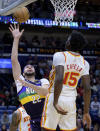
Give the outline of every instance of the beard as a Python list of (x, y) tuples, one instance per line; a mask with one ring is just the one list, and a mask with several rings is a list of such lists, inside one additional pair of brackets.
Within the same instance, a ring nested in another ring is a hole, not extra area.
[(27, 72), (25, 73), (24, 73), (26, 77), (35, 77), (35, 72)]

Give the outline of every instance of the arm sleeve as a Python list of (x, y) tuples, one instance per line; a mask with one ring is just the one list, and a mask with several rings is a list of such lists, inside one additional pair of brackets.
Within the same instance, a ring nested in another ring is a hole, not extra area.
[(40, 80), (41, 82), (42, 87), (44, 85), (48, 85), (48, 89), (49, 87), (49, 81), (46, 79), (44, 78)]
[(89, 64), (85, 59), (85, 66), (83, 71), (82, 76), (87, 75), (89, 75), (90, 65)]
[(62, 52), (57, 52), (59, 53), (55, 53), (53, 57), (53, 64), (54, 66), (63, 65), (64, 67), (65, 61), (65, 57)]
[[(15, 81), (15, 82), (17, 89), (17, 94), (22, 88), (22, 83), (18, 80)], [(23, 76), (21, 74), (20, 78), (23, 80), (25, 80)]]

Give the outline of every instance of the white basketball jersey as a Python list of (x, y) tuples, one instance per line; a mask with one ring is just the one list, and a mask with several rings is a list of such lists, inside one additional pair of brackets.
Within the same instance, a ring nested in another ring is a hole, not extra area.
[(63, 86), (61, 94), (62, 95), (70, 97), (76, 97), (77, 95), (76, 89), (78, 82), (81, 77), (81, 76), (86, 75), (90, 74), (89, 73), (89, 65), (87, 61), (83, 59), (85, 58), (79, 54), (72, 52), (64, 51), (66, 52), (59, 52), (54, 54), (53, 61), (53, 65), (52, 69), (50, 73), (50, 88), (49, 88), (51, 93), (54, 92), (54, 88), (55, 72), (55, 66), (62, 65), (64, 66), (64, 71)]
[(17, 110), (20, 112), (21, 117), (18, 129), (20, 131), (31, 131), (30, 122), (30, 117), (26, 112), (24, 108), (25, 107), (21, 107)]

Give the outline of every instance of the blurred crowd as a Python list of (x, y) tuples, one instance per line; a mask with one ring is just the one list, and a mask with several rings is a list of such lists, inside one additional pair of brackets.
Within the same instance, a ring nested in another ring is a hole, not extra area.
[[(90, 61), (91, 64), (90, 69), (91, 86), (91, 96), (92, 94), (91, 99), (90, 109), (90, 113), (92, 120), (92, 126), (93, 126), (91, 130), (95, 131), (99, 131), (100, 129), (100, 57), (99, 57), (95, 60), (97, 61), (92, 62), (94, 61)], [(81, 83), (80, 83), (77, 88), (78, 95), (77, 96), (77, 124), (79, 129), (81, 129), (78, 131), (85, 131), (82, 128), (82, 121), (83, 107), (84, 103), (83, 102), (83, 89), (81, 85)]]
[[(97, 59), (88, 59), (89, 63), (91, 64), (90, 69), (91, 87), (92, 94), (90, 108), (90, 113), (92, 120), (92, 124), (91, 131), (100, 131), (100, 57), (97, 57)], [(47, 57), (39, 58), (37, 56), (31, 57), (33, 56), (29, 56), (26, 60), (26, 61), (23, 66), (27, 64), (33, 64), (36, 70), (36, 79), (39, 79), (43, 77), (48, 78), (50, 70), (51, 70), (52, 62), (52, 57), (49, 57), (47, 60)], [(9, 110), (9, 106), (16, 106), (16, 108), (18, 107), (20, 103), (19, 104), (16, 92), (16, 87), (14, 82), (12, 80), (10, 87), (8, 87), (4, 85), (1, 87), (0, 85), (0, 108), (6, 106)], [(78, 131), (84, 131), (83, 124), (82, 126), (83, 109), (84, 102), (83, 101), (83, 88), (81, 84), (81, 80), (80, 79), (77, 89), (78, 94), (77, 97), (77, 121)], [(8, 110), (5, 110), (1, 116), (1, 122), (2, 128), (5, 128), (5, 124), (7, 128), (8, 126), (9, 128), (9, 124), (11, 120), (11, 115), (13, 111), (11, 112)], [(7, 131), (5, 130), (1, 129), (3, 130), (1, 131)]]
[[(29, 42), (25, 36), (22, 36), (21, 40), (20, 41), (20, 45), (19, 43), (20, 47), (25, 47), (23, 48), (28, 47), (55, 47), (53, 48), (59, 47), (59, 48), (64, 46), (65, 43), (64, 43), (63, 39), (62, 39), (59, 37), (54, 38), (53, 36), (49, 36), (45, 37), (45, 36), (41, 38), (38, 37), (38, 35), (34, 35), (36, 36), (33, 36), (31, 40)], [(0, 40), (0, 45), (5, 46), (9, 45), (10, 47), (12, 45), (12, 41), (13, 41), (12, 37), (10, 33), (5, 33), (1, 39)]]
[[(40, 38), (39, 35), (34, 35), (31, 39), (27, 39), (27, 38), (24, 34), (21, 38), (20, 42), (19, 47), (23, 47), (21, 48), (26, 49), (29, 47), (33, 48), (38, 47), (53, 48), (59, 48), (64, 49), (66, 40), (68, 39), (66, 38), (64, 38), (57, 36), (56, 37), (48, 35), (49, 36), (44, 36)], [(6, 33), (3, 35), (4, 36), (0, 38), (0, 52), (3, 52), (3, 50), (5, 47), (7, 52), (10, 51), (11, 53), (11, 49), (12, 43), (13, 42), (12, 35), (10, 33)], [(87, 49), (96, 49), (94, 48), (99, 49), (100, 47), (100, 39), (98, 38), (96, 39), (88, 39), (88, 44), (86, 48)], [(7, 47), (9, 48), (6, 48)]]

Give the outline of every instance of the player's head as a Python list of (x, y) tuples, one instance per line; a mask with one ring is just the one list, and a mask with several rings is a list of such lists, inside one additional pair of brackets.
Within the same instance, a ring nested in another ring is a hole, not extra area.
[(35, 69), (33, 65), (28, 64), (28, 65), (25, 66), (23, 71), (23, 75), (27, 77), (35, 77)]
[(70, 36), (69, 36), (67, 41), (66, 44), (66, 48), (71, 51), (80, 51), (87, 45), (87, 41), (83, 34), (82, 33), (77, 31), (73, 31)]

